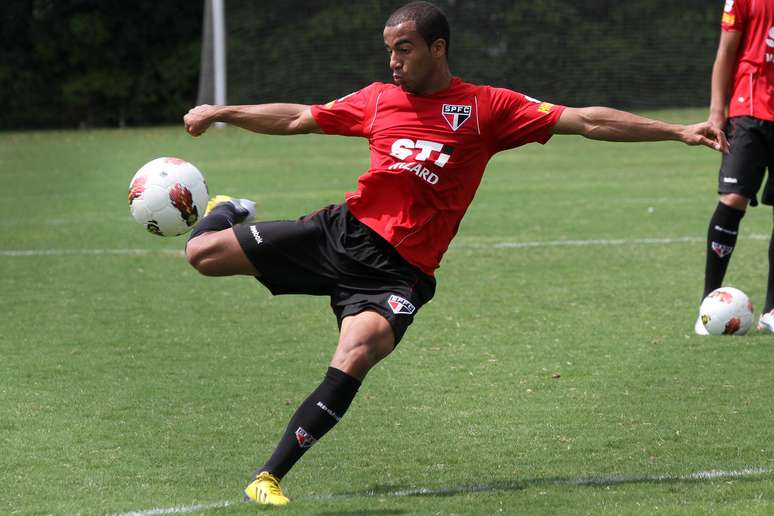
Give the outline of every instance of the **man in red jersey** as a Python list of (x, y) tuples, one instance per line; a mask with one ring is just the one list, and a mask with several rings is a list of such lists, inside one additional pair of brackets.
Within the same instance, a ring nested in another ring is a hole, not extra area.
[(369, 370), (393, 351), (421, 306), (431, 299), (435, 290), (434, 274), (476, 191), (488, 160), (497, 152), (532, 142), (546, 143), (554, 133), (580, 134), (593, 139), (617, 141), (677, 140), (726, 152), (724, 133), (707, 122), (690, 126), (668, 124), (612, 109), (598, 107), (577, 109), (541, 102), (511, 90), (469, 84), (451, 75), (448, 64), (449, 26), (443, 11), (426, 2), (413, 2), (397, 10), (388, 18), (383, 34), (394, 84), (376, 83), (325, 105), (268, 104), (249, 106), (197, 106), (184, 117), (186, 129), (193, 137), (201, 134), (214, 122), (221, 121), (263, 134), (327, 133), (368, 138), (371, 152), (371, 167), (359, 178), (357, 188), (342, 205), (330, 206), (295, 221), (240, 223), (253, 215), (252, 204), (245, 200), (216, 197), (207, 215), (195, 227), (185, 250), (190, 263), (204, 275), (253, 275), (275, 294), (302, 293), (329, 296), (340, 326), (340, 338), (323, 382), (295, 412), (273, 455), (259, 470), (245, 492), (248, 498), (262, 504), (286, 504), (279, 482), (304, 452), (341, 419)]
[[(771, 175), (774, 161), (774, 0), (726, 0), (721, 22), (721, 35), (712, 74), (711, 104), (709, 122), (716, 128), (724, 128), (730, 143), (730, 152), (722, 158), (718, 185), (719, 201), (709, 223), (703, 297), (721, 286), (736, 242), (739, 226), (749, 204), (758, 205), (756, 195), (762, 184), (767, 167), (769, 172), (761, 199), (763, 204), (774, 205), (774, 182)], [(774, 334), (774, 238), (769, 244), (769, 272), (766, 299), (757, 329)], [(709, 334), (699, 317), (695, 324), (695, 332), (700, 335)]]

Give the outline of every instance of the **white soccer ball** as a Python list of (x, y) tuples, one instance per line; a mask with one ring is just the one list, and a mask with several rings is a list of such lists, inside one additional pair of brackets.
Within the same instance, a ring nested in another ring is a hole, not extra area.
[(139, 169), (130, 182), (128, 197), (131, 213), (135, 220), (152, 233), (161, 236), (175, 236), (187, 233), (204, 214), (209, 196), (206, 182), (202, 174), (194, 165), (181, 159), (172, 157), (160, 157), (149, 162)]
[(710, 335), (743, 335), (751, 328), (753, 321), (753, 307), (747, 295), (739, 289), (728, 287), (721, 287), (711, 292), (701, 303), (699, 314), (700, 320)]

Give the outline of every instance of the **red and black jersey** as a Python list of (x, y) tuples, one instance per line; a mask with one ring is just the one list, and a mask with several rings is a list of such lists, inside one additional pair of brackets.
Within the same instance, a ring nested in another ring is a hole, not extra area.
[(312, 115), (325, 133), (368, 138), (371, 156), (370, 168), (358, 180), (357, 190), (346, 194), (347, 206), (355, 217), (391, 243), (403, 258), (431, 276), (437, 268), (477, 190), (487, 163), (496, 152), (533, 142), (546, 143), (564, 107), (536, 100), (512, 90), (469, 84), (455, 77), (448, 88), (429, 96), (413, 95), (395, 85), (374, 83), (359, 91), (327, 104), (312, 106)]
[(734, 73), (732, 93), (729, 103), (729, 116), (751, 116), (760, 119), (774, 121), (774, 0), (726, 0), (721, 25), (722, 31), (735, 31), (743, 33)]

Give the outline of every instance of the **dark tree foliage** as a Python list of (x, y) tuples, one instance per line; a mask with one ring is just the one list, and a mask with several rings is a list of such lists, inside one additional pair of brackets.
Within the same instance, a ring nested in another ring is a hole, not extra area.
[[(449, 16), (452, 28), (450, 61), (453, 72), (472, 82), (510, 87), (539, 98), (569, 105), (607, 105), (626, 108), (701, 106), (708, 102), (710, 73), (718, 38), (723, 0), (486, 0), (437, 0)], [(0, 97), (3, 107), (0, 128), (57, 127), (175, 123), (195, 101), (198, 82), (203, 6), (203, 0), (142, 0), (109, 2), (102, 0), (3, 0), (0, 21)], [(323, 102), (346, 94), (375, 81), (390, 81), (382, 38), (383, 22), (404, 0), (226, 0), (228, 44), (228, 99), (232, 104), (276, 101)]]
[[(510, 87), (544, 99), (571, 105), (601, 104), (627, 108), (696, 106), (708, 103), (710, 73), (718, 38), (723, 0), (625, 0), (489, 0), (485, 1), (437, 0), (451, 21), (450, 61), (453, 72), (471, 82)], [(320, 102), (341, 96), (374, 81), (390, 81), (382, 37), (383, 23), (392, 11), (405, 2), (389, 0), (331, 1), (286, 0), (281, 7), (268, 8), (265, 1), (229, 0), (229, 98), (235, 102), (284, 101)]]
[(1, 128), (36, 127), (69, 127), (103, 125), (151, 124), (178, 120), (195, 99), (199, 64), (199, 50), (201, 43), (202, 3), (198, 1), (161, 2), (146, 0), (111, 2), (96, 0), (4, 0), (2, 10), (2, 53), (0, 57), (0, 99), (5, 107), (0, 122)]

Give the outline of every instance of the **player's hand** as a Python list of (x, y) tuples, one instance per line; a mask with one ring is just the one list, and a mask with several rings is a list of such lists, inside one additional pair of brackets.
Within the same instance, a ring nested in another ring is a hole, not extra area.
[(726, 154), (729, 152), (729, 146), (723, 131), (708, 121), (708, 122), (685, 126), (681, 138), (683, 142), (689, 145), (703, 145)]
[(207, 130), (214, 120), (216, 110), (215, 106), (204, 104), (192, 108), (183, 118), (186, 131), (194, 137), (199, 136)]

